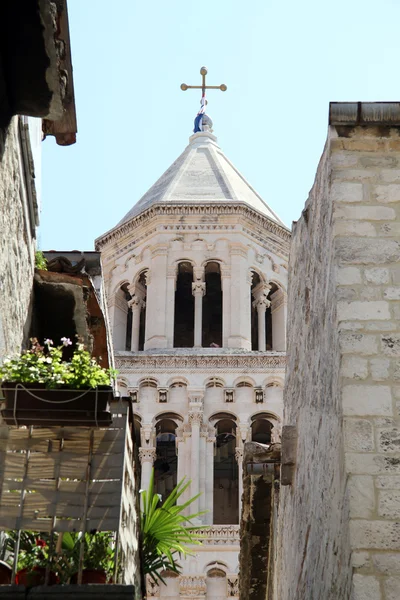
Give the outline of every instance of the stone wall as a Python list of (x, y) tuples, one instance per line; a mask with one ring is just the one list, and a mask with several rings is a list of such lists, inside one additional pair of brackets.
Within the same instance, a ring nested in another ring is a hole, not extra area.
[(24, 163), (24, 158), (21, 135), (27, 126), (22, 123), (21, 118), (14, 117), (7, 128), (0, 131), (0, 360), (6, 355), (19, 350), (24, 338), (28, 336), (30, 306), (33, 281), (35, 239), (33, 237), (36, 225), (33, 208), (30, 202), (26, 180), (26, 174), (33, 166)]
[[(298, 427), (297, 465), (293, 486), (282, 489), (276, 591), (276, 599), (288, 599), (394, 600), (400, 598), (400, 367), (400, 144), (399, 129), (367, 126), (330, 128), (328, 140), (306, 208), (294, 229), (289, 278), (288, 365), (284, 422)], [(349, 543), (353, 561), (349, 565)]]

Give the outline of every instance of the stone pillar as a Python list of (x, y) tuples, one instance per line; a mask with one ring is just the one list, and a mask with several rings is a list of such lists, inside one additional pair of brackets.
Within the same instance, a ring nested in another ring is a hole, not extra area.
[(113, 344), (115, 350), (125, 350), (125, 345), (127, 326), (127, 322), (128, 304), (123, 294), (122, 290), (118, 290), (108, 306), (109, 320), (111, 325)]
[(208, 525), (213, 523), (213, 511), (214, 489), (214, 450), (216, 439), (214, 432), (209, 432), (206, 441), (206, 468), (205, 491), (205, 506), (208, 511), (205, 516), (205, 521)]
[(205, 283), (197, 279), (192, 285), (192, 292), (195, 299), (194, 316), (194, 347), (202, 347), (202, 317), (203, 297), (205, 293), (206, 285)]
[(231, 271), (234, 275), (231, 279), (230, 310), (230, 318), (231, 322), (228, 343), (229, 347), (251, 350), (251, 319), (250, 304), (251, 296), (250, 292), (251, 288), (250, 272), (248, 266), (247, 253), (247, 249), (239, 243), (231, 246)]
[(254, 291), (255, 302), (253, 302), (253, 306), (256, 307), (258, 315), (258, 350), (264, 352), (265, 352), (266, 348), (266, 331), (265, 316), (266, 310), (270, 305), (271, 303), (268, 299), (268, 295), (270, 290), (270, 286), (263, 285), (257, 287)]
[(146, 314), (146, 328), (144, 349), (157, 348), (164, 348), (167, 346), (166, 329), (166, 319), (167, 257), (168, 247), (160, 243), (154, 250), (152, 254), (151, 271), (151, 275), (147, 279), (147, 290), (146, 301), (147, 305)]
[(230, 317), (231, 313), (231, 270), (228, 268), (222, 268), (221, 271), (222, 301), (223, 302), (222, 319), (222, 325), (223, 329), (222, 336), (222, 343), (223, 347), (227, 347), (231, 329), (231, 321)]
[(273, 350), (280, 351), (286, 351), (286, 331), (287, 309), (287, 294), (283, 290), (279, 289), (271, 296), (272, 328), (272, 344)]
[[(200, 459), (199, 482), (199, 490), (200, 494), (199, 503), (199, 510), (202, 511), (209, 509), (206, 505), (206, 472), (209, 467), (207, 463), (206, 454), (206, 442), (208, 435), (208, 430), (207, 426), (203, 424), (200, 430)], [(202, 522), (206, 522), (205, 521), (206, 514), (201, 517)]]
[(156, 448), (152, 447), (144, 448), (142, 446), (139, 450), (139, 458), (141, 462), (141, 490), (147, 490), (149, 485), (152, 468), (156, 457)]
[(238, 482), (239, 504), (239, 524), (241, 519), (242, 506), (243, 484), (243, 447), (236, 447), (235, 452), (235, 456), (238, 466)]
[(132, 321), (131, 344), (131, 351), (137, 352), (139, 348), (140, 317), (142, 308), (146, 305), (144, 301), (139, 294), (135, 294), (132, 298), (128, 303), (132, 310)]
[(167, 347), (172, 349), (174, 342), (174, 326), (175, 304), (175, 298), (177, 275), (177, 266), (171, 266), (167, 268), (166, 296), (166, 329)]
[[(191, 458), (190, 469), (191, 485), (190, 492), (192, 497), (196, 496), (199, 492), (200, 472), (200, 458), (199, 454), (200, 438), (200, 428), (203, 417), (203, 413), (202, 394), (193, 394), (190, 396), (189, 411), (189, 422), (191, 426)], [(199, 497), (192, 504), (190, 508), (190, 513), (195, 513), (199, 511)]]

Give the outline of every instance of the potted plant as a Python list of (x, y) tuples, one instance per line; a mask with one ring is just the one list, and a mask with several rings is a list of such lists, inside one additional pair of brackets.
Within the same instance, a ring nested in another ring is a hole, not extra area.
[[(85, 533), (83, 539), (83, 561), (82, 584), (106, 584), (111, 578), (114, 566), (115, 551), (114, 544), (114, 534), (111, 532), (93, 532), (89, 533)], [(63, 536), (62, 546), (66, 559), (70, 561), (70, 569), (73, 574), (71, 578), (71, 583), (78, 583), (78, 569), (80, 548), (82, 541), (82, 534), (66, 533)]]
[(47, 338), (42, 346), (36, 338), (31, 338), (31, 348), (15, 357), (6, 358), (0, 368), (0, 378), (5, 399), (5, 409), (1, 410), (5, 423), (13, 425), (97, 425), (102, 426), (109, 425), (111, 421), (109, 403), (113, 397), (112, 381), (116, 373), (113, 369), (103, 369), (79, 341), (70, 361), (63, 360), (64, 349), (73, 344), (69, 338), (62, 338), (60, 346), (55, 346), (51, 340)]
[[(41, 534), (37, 535), (29, 531), (21, 531), (16, 575), (15, 582), (18, 585), (23, 585), (27, 587), (32, 587), (45, 584), (46, 574), (46, 570), (49, 560), (49, 546), (45, 534)], [(14, 553), (17, 537), (17, 532), (13, 531), (7, 533), (6, 546), (9, 551), (8, 561), (14, 561)], [(59, 580), (56, 574), (50, 569), (48, 583), (51, 585), (58, 584)]]

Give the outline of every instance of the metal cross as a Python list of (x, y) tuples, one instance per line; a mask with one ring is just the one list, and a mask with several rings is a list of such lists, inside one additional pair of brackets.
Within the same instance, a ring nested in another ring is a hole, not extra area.
[(208, 72), (207, 68), (203, 66), (200, 70), (200, 74), (202, 75), (202, 85), (198, 86), (190, 86), (184, 83), (181, 84), (181, 90), (185, 91), (189, 89), (201, 89), (202, 91), (202, 97), (206, 97), (205, 96), (206, 89), (219, 89), (223, 92), (227, 90), (227, 86), (224, 84), (219, 85), (221, 86), (210, 86), (206, 85), (206, 76)]

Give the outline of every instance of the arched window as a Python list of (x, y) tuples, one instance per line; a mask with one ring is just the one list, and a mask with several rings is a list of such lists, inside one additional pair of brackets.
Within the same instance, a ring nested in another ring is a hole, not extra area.
[(264, 444), (270, 444), (271, 440), (273, 424), (268, 419), (268, 414), (264, 413), (260, 413), (252, 418), (251, 429), (251, 439), (252, 441)]
[(193, 267), (191, 263), (187, 262), (181, 262), (178, 267), (177, 280), (175, 296), (174, 338), (174, 347), (193, 347), (194, 343), (194, 298), (192, 293), (193, 273)]
[(203, 302), (202, 337), (202, 343), (203, 347), (222, 347), (222, 291), (220, 267), (219, 263), (213, 261), (206, 264), (205, 269), (205, 275), (206, 291)]
[(114, 350), (130, 350), (130, 341), (132, 329), (132, 311), (129, 305), (129, 303), (131, 296), (128, 290), (128, 284), (126, 282), (116, 291), (111, 308), (113, 312), (112, 322)]
[(221, 413), (212, 419), (215, 423), (216, 431), (216, 447), (214, 459), (214, 495), (213, 512), (214, 524), (238, 524), (239, 520), (238, 475), (238, 466), (235, 458), (236, 440), (236, 424), (234, 418), (229, 414)]
[(156, 492), (160, 494), (164, 500), (171, 492), (177, 483), (177, 458), (175, 441), (176, 437), (177, 419), (174, 414), (166, 413), (159, 416), (156, 423), (156, 459), (154, 465), (154, 475)]
[(140, 351), (144, 349), (145, 337), (146, 310), (147, 288), (147, 282), (148, 270), (146, 270), (141, 272), (135, 283), (131, 289), (132, 293), (132, 297), (129, 303), (131, 314), (131, 333), (129, 343), (129, 349), (135, 352)]

